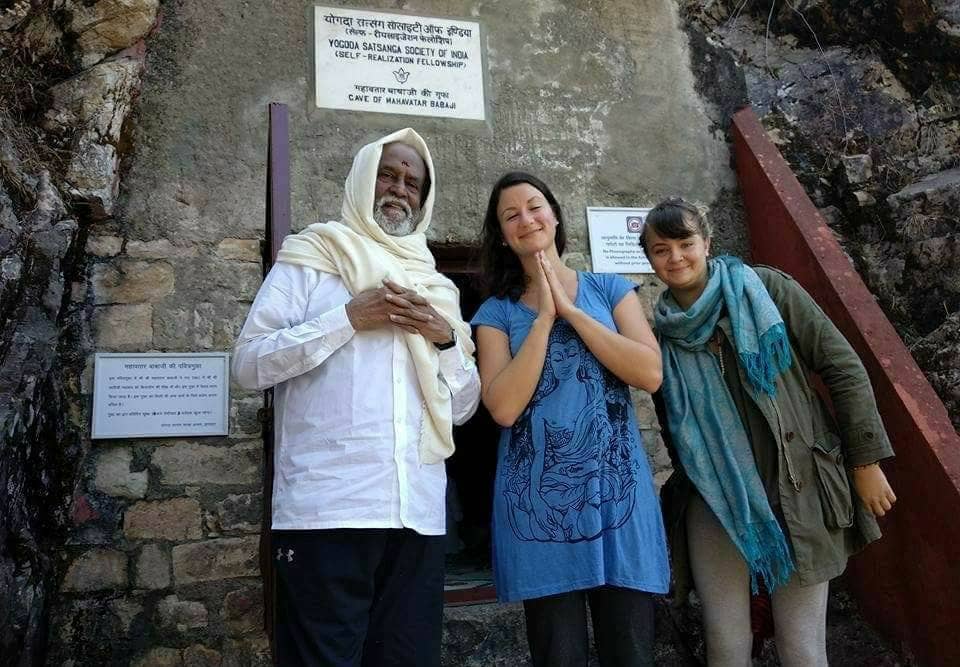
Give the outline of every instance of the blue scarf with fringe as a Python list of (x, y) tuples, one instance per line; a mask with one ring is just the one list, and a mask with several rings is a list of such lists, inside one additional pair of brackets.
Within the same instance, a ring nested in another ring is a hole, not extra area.
[(792, 357), (783, 319), (757, 274), (735, 257), (723, 256), (708, 261), (708, 280), (703, 294), (684, 312), (667, 289), (661, 296), (655, 311), (655, 321), (660, 340), (664, 369), (663, 394), (666, 406), (669, 430), (685, 472), (719, 520), (749, 566), (752, 591), (756, 593), (761, 579), (770, 591), (787, 582), (795, 568), (787, 540), (767, 500), (744, 425), (723, 378), (716, 357), (706, 348), (724, 311), (729, 315), (738, 362), (747, 377), (750, 395), (775, 397), (777, 376), (792, 365)]

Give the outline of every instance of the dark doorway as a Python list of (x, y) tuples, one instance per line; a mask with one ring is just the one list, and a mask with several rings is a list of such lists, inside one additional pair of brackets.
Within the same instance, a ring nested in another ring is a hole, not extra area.
[[(454, 428), (455, 452), (446, 462), (448, 475), (447, 520), (448, 527), (447, 568), (445, 597), (447, 604), (466, 604), (491, 601), (496, 598), (492, 583), (490, 530), (499, 429), (481, 402), (475, 415), (466, 423)], [(465, 320), (470, 320), (483, 300), (477, 274), (466, 258), (470, 248), (458, 248), (455, 254), (449, 249), (434, 249), (439, 269), (455, 283), (460, 291), (462, 312)]]

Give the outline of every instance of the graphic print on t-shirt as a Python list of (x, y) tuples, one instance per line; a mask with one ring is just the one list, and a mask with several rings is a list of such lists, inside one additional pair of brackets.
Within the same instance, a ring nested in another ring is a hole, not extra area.
[(531, 402), (515, 425), (501, 491), (507, 500), (510, 525), (516, 537), (523, 541), (576, 542), (595, 539), (605, 530), (620, 527), (631, 514), (636, 498), (636, 462), (631, 456), (628, 411), (633, 409), (625, 386), (600, 364), (568, 323), (559, 320), (551, 331), (543, 373)]

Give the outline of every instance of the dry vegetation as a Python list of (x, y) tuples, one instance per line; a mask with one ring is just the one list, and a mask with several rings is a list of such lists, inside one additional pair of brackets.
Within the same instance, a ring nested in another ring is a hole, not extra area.
[(61, 33), (48, 7), (49, 0), (34, 3), (20, 2), (4, 8), (0, 1), (0, 126), (0, 177), (16, 193), (25, 197), (32, 188), (26, 187), (24, 180), (35, 176), (42, 170), (49, 170), (55, 181), (62, 168), (73, 137), (51, 136), (42, 128), (43, 115), (49, 105), (49, 90), (52, 85), (69, 77), (77, 66), (67, 54)]

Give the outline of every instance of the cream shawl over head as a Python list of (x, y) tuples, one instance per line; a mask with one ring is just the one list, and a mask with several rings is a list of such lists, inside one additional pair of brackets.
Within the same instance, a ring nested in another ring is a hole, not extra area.
[[(459, 292), (452, 282), (436, 270), (435, 261), (427, 246), (425, 232), (430, 223), (438, 180), (427, 145), (413, 129), (405, 128), (364, 146), (358, 151), (346, 180), (340, 221), (312, 224), (301, 232), (286, 238), (276, 261), (306, 266), (340, 276), (351, 295), (381, 287), (384, 277), (422, 294), (454, 329), (458, 344), (465, 357), (472, 362), (473, 346), (469, 327), (462, 319), (459, 304)], [(375, 183), (383, 146), (397, 141), (413, 147), (423, 159), (431, 179), (430, 193), (422, 206), (422, 219), (410, 235), (399, 237), (388, 235), (374, 220)], [(453, 453), (451, 393), (440, 377), (438, 353), (432, 343), (419, 334), (411, 334), (397, 327), (396, 332), (403, 337), (414, 362), (425, 408), (419, 450), (421, 463), (440, 463)]]

